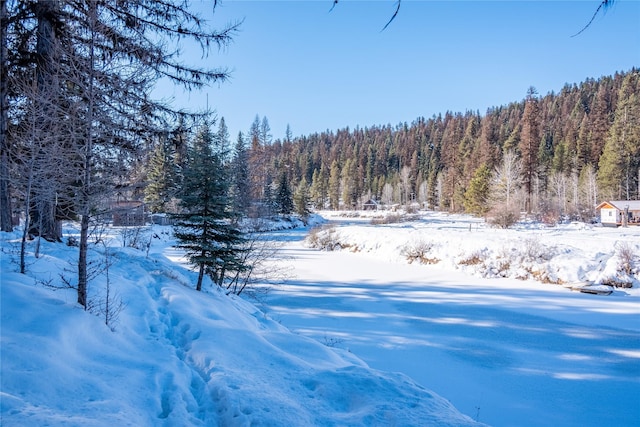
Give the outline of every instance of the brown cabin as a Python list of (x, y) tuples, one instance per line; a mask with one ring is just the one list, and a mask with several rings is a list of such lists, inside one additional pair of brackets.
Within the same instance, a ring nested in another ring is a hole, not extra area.
[(112, 222), (113, 226), (142, 226), (146, 225), (146, 216), (144, 203), (140, 201), (119, 201), (111, 204)]

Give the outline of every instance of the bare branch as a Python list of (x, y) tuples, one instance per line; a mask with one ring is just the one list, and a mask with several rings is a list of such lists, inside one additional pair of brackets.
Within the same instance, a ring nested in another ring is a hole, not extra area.
[[(385, 30), (397, 16), (400, 9), (401, 4), (401, 0), (397, 0), (396, 4), (396, 8), (394, 13), (390, 19), (385, 25), (382, 29), (381, 32)], [(339, 0), (333, 0), (331, 8), (329, 12), (333, 11), (333, 10), (337, 4), (338, 4)]]
[(391, 23), (396, 17), (400, 9), (401, 4), (401, 0), (397, 0), (396, 7), (396, 9), (394, 13), (390, 19), (381, 31), (381, 32), (385, 30)]
[(598, 7), (594, 13), (590, 20), (580, 31), (570, 37), (575, 37), (579, 35), (587, 29), (593, 22), (600, 11), (602, 9), (604, 13), (608, 7), (612, 6), (615, 0), (602, 0)]

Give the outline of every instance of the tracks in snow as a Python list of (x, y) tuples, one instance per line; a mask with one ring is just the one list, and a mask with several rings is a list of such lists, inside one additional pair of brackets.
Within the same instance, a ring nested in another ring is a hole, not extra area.
[(171, 309), (169, 302), (171, 290), (164, 286), (168, 278), (160, 271), (153, 281), (146, 286), (150, 299), (154, 301), (158, 311), (148, 314), (148, 325), (151, 336), (165, 343), (175, 355), (173, 362), (174, 368), (156, 374), (156, 382), (160, 392), (160, 410), (158, 416), (166, 426), (180, 424), (209, 426), (218, 424), (217, 410), (224, 393), (211, 385), (211, 379), (216, 369), (212, 360), (208, 358), (194, 358), (191, 352), (193, 343), (201, 338), (201, 331), (182, 318), (177, 311)]

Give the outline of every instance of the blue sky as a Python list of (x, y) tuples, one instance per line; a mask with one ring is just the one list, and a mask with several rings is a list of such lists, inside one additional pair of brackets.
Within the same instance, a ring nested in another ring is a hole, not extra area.
[(578, 37), (571, 37), (589, 21), (600, 1), (403, 1), (398, 16), (385, 30), (381, 31), (394, 12), (397, 3), (393, 0), (365, 1), (341, 0), (331, 12), (332, 0), (266, 1), (223, 0), (213, 14), (210, 1), (194, 1), (193, 6), (216, 29), (231, 21), (244, 20), (241, 29), (230, 46), (222, 51), (213, 51), (207, 58), (187, 49), (184, 62), (210, 67), (228, 67), (232, 72), (231, 80), (211, 87), (199, 94), (174, 94), (176, 105), (200, 109), (208, 105), (226, 120), (233, 142), (239, 130), (246, 133), (257, 114), (268, 118), (274, 139), (283, 138), (288, 123), (294, 136), (349, 127), (395, 124), (450, 111), (479, 110), (483, 115), (488, 108), (523, 99), (529, 86), (534, 86), (541, 95), (560, 91), (566, 83), (574, 83), (640, 66), (640, 0), (619, 0)]

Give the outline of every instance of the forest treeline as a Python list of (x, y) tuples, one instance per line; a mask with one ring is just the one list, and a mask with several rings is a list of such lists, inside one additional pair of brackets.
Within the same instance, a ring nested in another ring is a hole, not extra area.
[(259, 132), (249, 132), (253, 156), (260, 159), (261, 176), (265, 181), (286, 174), (292, 187), (308, 184), (310, 201), (314, 207), (349, 209), (360, 207), (365, 201), (372, 200), (387, 204), (418, 203), (429, 208), (485, 215), (493, 209), (513, 209), (556, 219), (563, 215), (585, 219), (593, 215), (593, 208), (601, 199), (638, 199), (640, 171), (640, 72), (635, 69), (575, 84), (566, 84), (559, 92), (540, 96), (530, 87), (524, 100), (507, 105), (489, 108), (484, 115), (477, 111), (449, 112), (428, 118), (421, 117), (409, 123), (330, 131), (270, 142), (260, 137)]

